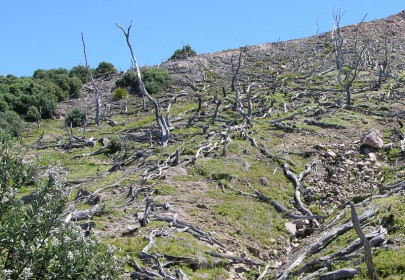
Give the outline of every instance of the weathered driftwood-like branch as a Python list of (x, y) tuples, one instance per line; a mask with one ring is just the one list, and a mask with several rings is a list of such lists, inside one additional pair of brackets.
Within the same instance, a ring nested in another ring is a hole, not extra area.
[(128, 265), (132, 267), (135, 271), (130, 273), (132, 279), (143, 279), (150, 280), (163, 279), (163, 277), (161, 275), (154, 271), (145, 269), (140, 267), (140, 266), (136, 261), (131, 259), (130, 261), (129, 259)]
[(95, 104), (96, 108), (95, 113), (95, 125), (99, 125), (100, 119), (100, 113), (101, 115), (100, 108), (100, 96), (98, 88), (95, 83), (94, 79), (89, 66), (88, 63), (86, 52), (86, 48), (85, 44), (84, 37), (83, 33), (81, 33), (82, 42), (83, 44), (83, 48), (85, 59), (86, 67), (90, 80), (92, 83), (95, 93)]
[[(352, 221), (349, 221), (344, 224), (333, 228), (325, 235), (316, 242), (313, 243), (298, 256), (293, 263), (291, 263), (289, 267), (285, 269), (283, 273), (279, 278), (279, 280), (287, 280), (292, 270), (295, 268), (308, 256), (318, 252), (324, 248), (334, 239), (338, 236), (346, 232), (351, 229), (353, 225)], [(379, 211), (376, 209), (367, 209), (359, 218), (360, 223), (371, 217), (372, 217)]]
[(209, 234), (193, 226), (182, 221), (178, 220), (176, 216), (170, 217), (164, 216), (160, 216), (154, 213), (150, 213), (154, 215), (156, 219), (160, 221), (164, 221), (170, 223), (175, 227), (180, 229), (184, 229), (185, 231), (189, 232), (195, 236), (200, 239), (206, 240), (210, 243), (212, 244), (216, 244), (223, 248), (227, 247), (222, 243), (214, 238)]
[(351, 200), (350, 202), (351, 214), (351, 216), (354, 228), (361, 242), (364, 247), (365, 259), (366, 263), (369, 273), (370, 279), (374, 280), (378, 279), (372, 260), (371, 248), (370, 244), (368, 240), (364, 234), (361, 228), (360, 222), (358, 217), (356, 211), (354, 204)]
[(100, 207), (99, 205), (95, 205), (93, 208), (85, 210), (79, 210), (69, 214), (65, 220), (66, 223), (70, 221), (76, 221), (88, 219), (94, 216), (98, 216), (104, 213), (105, 211), (105, 204)]
[(351, 268), (346, 268), (338, 270), (329, 272), (320, 276), (319, 279), (322, 280), (327, 280), (342, 279), (346, 279), (353, 278), (356, 274), (357, 276), (358, 272), (357, 269)]
[[(308, 209), (305, 207), (300, 198), (301, 188), (301, 182), (304, 177), (308, 175), (316, 163), (314, 162), (315, 163), (307, 164), (305, 170), (300, 173), (298, 177), (295, 173), (290, 170), (287, 164), (283, 163), (282, 166), (284, 170), (284, 174), (293, 182), (295, 189), (294, 199), (297, 207), (299, 211), (300, 210), (302, 214), (310, 216), (313, 216), (312, 212)], [(312, 221), (319, 227), (319, 223), (315, 220)]]
[(264, 264), (262, 262), (258, 262), (254, 260), (246, 258), (236, 257), (226, 255), (222, 255), (214, 252), (206, 252), (210, 255), (217, 258), (227, 259), (231, 261), (233, 264), (240, 263), (246, 264), (254, 266), (260, 266)]
[[(161, 107), (157, 101), (148, 93), (142, 80), (140, 70), (129, 39), (131, 26), (132, 26), (132, 20), (126, 32), (121, 26), (116, 23), (116, 25), (123, 33), (126, 38), (127, 45), (130, 50), (133, 63), (133, 67), (135, 70), (137, 75), (136, 75), (139, 86), (142, 96), (147, 98), (152, 105), (154, 106), (157, 125), (158, 125), (161, 135), (161, 146), (167, 146), (170, 135), (170, 131), (166, 119), (163, 115)], [(144, 105), (144, 109), (146, 109), (146, 105)]]

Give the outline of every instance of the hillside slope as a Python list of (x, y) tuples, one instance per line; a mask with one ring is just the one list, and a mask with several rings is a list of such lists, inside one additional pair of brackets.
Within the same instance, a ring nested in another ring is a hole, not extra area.
[[(62, 118), (70, 108), (77, 106), (88, 108), (89, 116), (93, 115), (93, 94), (91, 85), (85, 85), (85, 98), (59, 104), (60, 120), (43, 121), (42, 126), (25, 131), (23, 137), (33, 148), (30, 154), (44, 165), (59, 163), (66, 171), (72, 194), (66, 214), (88, 210), (83, 220), (77, 216), (77, 222), (92, 227), (92, 233), (121, 249), (121, 255), (137, 261), (139, 265), (128, 269), (138, 279), (313, 279), (328, 272), (347, 267), (356, 268), (360, 279), (366, 278), (367, 270), (361, 245), (345, 250), (358, 237), (350, 224), (349, 201), (353, 201), (360, 217), (364, 213), (363, 232), (371, 239), (373, 261), (380, 279), (401, 279), (405, 274), (405, 256), (404, 139), (402, 122), (405, 118), (405, 11), (388, 18), (364, 23), (361, 27), (359, 44), (364, 47), (362, 68), (353, 85), (351, 106), (344, 106), (345, 97), (339, 87), (331, 33), (295, 40), (251, 46), (162, 63), (159, 67), (168, 69), (175, 82), (168, 92), (156, 97), (165, 112), (170, 112), (171, 136), (167, 148), (159, 145), (160, 138), (152, 106), (144, 112), (138, 95), (122, 101), (112, 101), (111, 92), (119, 75), (96, 80), (102, 95), (102, 125), (66, 130)], [(380, 131), (384, 145), (379, 148), (362, 145), (361, 136), (370, 131)], [(348, 55), (353, 49), (353, 39), (357, 26), (349, 26), (342, 29)], [(376, 87), (381, 62), (386, 57), (389, 67), (380, 87)], [(113, 151), (111, 142), (119, 146)], [(68, 139), (66, 131), (73, 133)]]

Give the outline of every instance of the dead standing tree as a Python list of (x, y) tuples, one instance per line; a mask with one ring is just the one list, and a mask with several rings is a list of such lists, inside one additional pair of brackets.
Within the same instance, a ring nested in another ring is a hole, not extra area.
[[(131, 26), (132, 26), (132, 20), (126, 32), (121, 26), (116, 23), (116, 26), (122, 31), (126, 38), (127, 45), (130, 50), (132, 58), (132, 66), (136, 73), (136, 77), (139, 85), (139, 88), (142, 94), (143, 98), (146, 97), (149, 101), (154, 106), (157, 124), (161, 133), (161, 146), (167, 146), (168, 141), (170, 136), (170, 131), (165, 117), (163, 116), (162, 109), (158, 102), (148, 93), (142, 80), (140, 70), (129, 39)], [(145, 101), (143, 101), (144, 110), (146, 107)]]
[(89, 77), (93, 85), (93, 87), (95, 91), (95, 103), (96, 107), (95, 120), (95, 125), (97, 125), (98, 127), (100, 120), (100, 96), (99, 91), (94, 81), (93, 76), (89, 67), (86, 52), (86, 48), (84, 38), (84, 36), (82, 32), (81, 35), (83, 46), (84, 55), (85, 59), (86, 67), (88, 74)]
[(360, 71), (363, 61), (362, 57), (367, 45), (366, 42), (361, 48), (359, 45), (359, 38), (360, 28), (367, 14), (363, 18), (357, 26), (355, 33), (352, 47), (345, 48), (344, 46), (345, 40), (344, 40), (340, 26), (340, 21), (342, 17), (340, 10), (338, 10), (336, 14), (333, 15), (334, 21), (334, 28), (332, 33), (332, 37), (334, 49), (335, 59), (337, 65), (338, 73), (338, 82), (343, 92), (346, 96), (346, 105), (350, 107), (351, 105), (351, 97), (352, 85)]

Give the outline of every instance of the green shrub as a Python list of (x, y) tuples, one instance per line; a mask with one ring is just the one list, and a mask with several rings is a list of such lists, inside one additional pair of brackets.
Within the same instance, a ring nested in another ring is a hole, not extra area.
[[(141, 77), (146, 89), (149, 94), (159, 94), (163, 92), (169, 88), (172, 83), (172, 79), (169, 72), (165, 69), (157, 68), (142, 68), (141, 71)], [(130, 91), (134, 93), (140, 93), (139, 86), (136, 73), (133, 69), (125, 73), (124, 76), (116, 81), (116, 87), (130, 88)]]
[(185, 59), (189, 57), (195, 56), (197, 55), (195, 51), (191, 48), (191, 46), (187, 44), (188, 45), (183, 46), (183, 48), (181, 49), (177, 49), (169, 59), (169, 60), (180, 59)]
[(73, 67), (69, 72), (69, 77), (76, 77), (80, 79), (83, 84), (88, 82), (89, 80), (88, 72), (86, 67), (82, 65), (80, 65)]
[[(32, 165), (23, 164), (23, 159), (21, 155), (21, 146), (14, 143), (8, 135), (0, 131), (0, 158), (2, 163), (0, 167), (0, 176), (4, 183), (0, 184), (0, 248), (1, 254), (0, 263), (1, 279), (117, 279), (122, 271), (122, 263), (114, 255), (115, 247), (110, 247), (104, 250), (96, 238), (92, 236), (86, 237), (82, 229), (70, 221), (62, 222), (61, 217), (69, 194), (69, 190), (64, 179), (60, 176), (60, 167), (50, 167), (42, 180), (34, 177), (36, 168)], [(19, 199), (19, 191), (26, 186), (31, 186), (35, 193), (30, 200), (23, 201)]]
[(166, 69), (156, 68), (146, 68), (141, 71), (142, 80), (144, 83), (145, 87), (149, 94), (158, 94), (162, 93), (168, 89), (172, 83), (172, 81), (171, 77), (169, 73)]
[(133, 92), (134, 93), (139, 91), (138, 86), (136, 72), (133, 70), (129, 70), (124, 74), (122, 78), (117, 79), (116, 83), (114, 84), (118, 87), (125, 88), (130, 88), (131, 92)]
[(102, 75), (109, 74), (113, 74), (117, 73), (117, 71), (112, 63), (106, 62), (102, 61), (104, 62), (99, 63), (99, 64), (95, 70), (94, 71), (94, 76), (97, 77), (104, 76)]
[(9, 110), (9, 106), (7, 102), (7, 101), (2, 98), (0, 98), (0, 112), (4, 112), (8, 110)]
[(76, 107), (69, 111), (66, 118), (65, 119), (65, 124), (70, 127), (70, 126), (75, 127), (79, 127), (84, 125), (85, 119), (85, 112), (82, 108), (78, 107)]
[(119, 100), (126, 99), (128, 97), (128, 93), (126, 89), (121, 87), (116, 88), (113, 92), (112, 99), (115, 100)]
[(124, 145), (123, 144), (122, 140), (118, 137), (112, 137), (109, 143), (110, 152), (115, 153), (122, 150)]
[(37, 80), (46, 81), (52, 83), (57, 87), (54, 89), (54, 93), (57, 97), (59, 102), (65, 100), (69, 97), (77, 97), (81, 96), (82, 84), (80, 77), (75, 77), (70, 75), (69, 71), (63, 68), (56, 69), (52, 69), (48, 70), (39, 69), (34, 71), (33, 78)]
[(23, 126), (23, 122), (20, 117), (16, 112), (12, 111), (6, 111), (4, 112), (0, 112), (0, 130), (3, 130), (13, 136), (19, 136)]
[(37, 121), (41, 119), (41, 115), (37, 107), (35, 106), (30, 106), (27, 111), (27, 115), (26, 116), (27, 120), (32, 121)]

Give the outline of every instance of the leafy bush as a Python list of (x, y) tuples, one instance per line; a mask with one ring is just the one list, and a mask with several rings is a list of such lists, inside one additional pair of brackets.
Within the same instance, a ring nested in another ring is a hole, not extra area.
[(107, 74), (113, 74), (117, 73), (117, 71), (113, 64), (108, 62), (101, 62), (94, 71), (94, 73), (95, 77), (99, 77), (104, 75)]
[(187, 44), (181, 49), (177, 49), (169, 59), (170, 60), (181, 59), (185, 59), (190, 57), (195, 56), (197, 55), (195, 51), (191, 48), (191, 46)]
[[(157, 68), (142, 68), (141, 71), (141, 77), (146, 89), (149, 94), (159, 94), (163, 92), (169, 88), (172, 83), (172, 79), (169, 72), (165, 69)], [(133, 69), (125, 73), (124, 76), (116, 81), (116, 87), (130, 88), (131, 92), (136, 93), (140, 93), (136, 73)]]
[(0, 130), (3, 130), (13, 136), (19, 136), (23, 126), (23, 122), (20, 117), (16, 112), (12, 111), (6, 111), (4, 112), (0, 112)]
[[(61, 217), (69, 192), (64, 179), (62, 178), (58, 167), (50, 167), (45, 174), (45, 179), (39, 180), (34, 177), (35, 166), (23, 164), (23, 159), (21, 155), (21, 145), (17, 145), (12, 141), (10, 136), (0, 131), (0, 176), (3, 180), (0, 184), (0, 250), (2, 254), (0, 260), (1, 279), (117, 279), (122, 271), (122, 263), (114, 255), (115, 248), (111, 247), (104, 251), (94, 236), (85, 237), (83, 229), (70, 222), (62, 222)], [(23, 201), (18, 198), (19, 191), (25, 186), (33, 186), (34, 194), (30, 200)]]
[(0, 96), (0, 108), (0, 112), (4, 112), (8, 110), (9, 110), (9, 106), (7, 102), (4, 98), (1, 98), (3, 96)]
[(126, 89), (121, 87), (116, 88), (113, 92), (112, 99), (115, 100), (119, 100), (126, 99), (128, 97), (128, 93)]
[(110, 139), (109, 145), (110, 151), (113, 153), (120, 151), (123, 149), (123, 144), (122, 140), (118, 137), (114, 137)]
[(75, 127), (79, 127), (84, 125), (85, 121), (85, 112), (82, 108), (78, 107), (76, 107), (69, 111), (66, 118), (65, 119), (65, 124), (70, 127), (70, 126)]
[(117, 87), (126, 88), (130, 88), (131, 92), (133, 92), (134, 93), (139, 91), (138, 86), (136, 72), (133, 70), (129, 70), (124, 74), (122, 78), (117, 79), (115, 84)]
[(70, 97), (80, 97), (82, 93), (82, 80), (78, 77), (70, 76), (69, 71), (63, 68), (56, 69), (52, 69), (48, 70), (39, 69), (34, 71), (33, 78), (38, 80), (47, 81), (53, 83), (57, 88), (55, 95), (58, 97), (58, 101), (62, 101)]
[(141, 72), (142, 80), (144, 83), (146, 90), (151, 94), (158, 94), (162, 93), (168, 89), (172, 83), (172, 81), (171, 77), (169, 73), (166, 69), (156, 68), (146, 68)]
[(35, 106), (30, 106), (28, 109), (26, 117), (29, 121), (37, 121), (41, 119), (41, 115), (37, 107)]
[(76, 77), (80, 79), (83, 84), (88, 82), (89, 80), (88, 72), (86, 67), (82, 65), (80, 65), (73, 67), (69, 72), (69, 77)]

